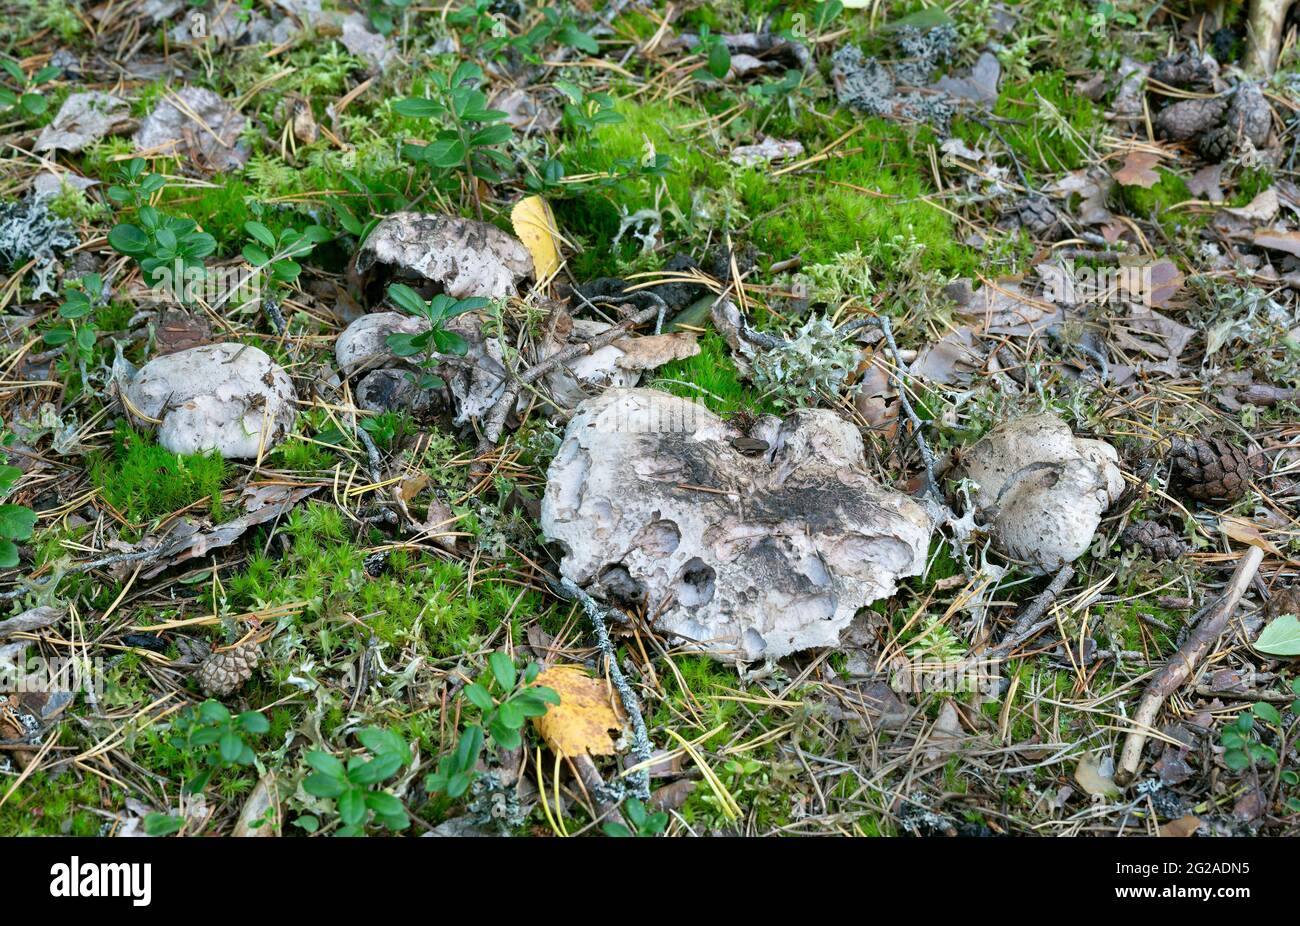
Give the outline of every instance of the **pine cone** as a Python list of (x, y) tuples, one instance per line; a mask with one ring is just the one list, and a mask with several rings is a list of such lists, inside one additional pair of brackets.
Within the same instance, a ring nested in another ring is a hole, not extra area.
[(1121, 540), (1127, 547), (1141, 547), (1155, 561), (1176, 559), (1188, 552), (1190, 548), (1176, 533), (1158, 522), (1150, 520), (1135, 522), (1126, 527), (1121, 536)]
[(999, 225), (1005, 228), (1023, 228), (1032, 234), (1044, 237), (1055, 237), (1060, 230), (1061, 218), (1056, 209), (1048, 199), (1042, 196), (1031, 195), (1017, 199), (1001, 217)]
[(1275, 618), (1284, 614), (1300, 615), (1300, 585), (1292, 585), (1284, 587), (1273, 592), (1267, 606), (1267, 613), (1270, 618)]
[(1198, 149), (1203, 158), (1212, 163), (1220, 163), (1232, 154), (1236, 146), (1236, 134), (1226, 126), (1221, 126), (1202, 135), (1199, 142)]
[(260, 645), (255, 642), (249, 642), (225, 651), (212, 653), (196, 669), (195, 676), (203, 692), (210, 697), (224, 697), (237, 691), (251, 676), (261, 657)]
[(1201, 56), (1185, 51), (1177, 55), (1165, 58), (1153, 65), (1149, 73), (1150, 78), (1166, 85), (1181, 88), (1210, 88), (1219, 72), (1219, 67), (1214, 58), (1208, 55)]
[(1180, 100), (1167, 106), (1158, 113), (1155, 119), (1155, 127), (1159, 135), (1170, 140), (1185, 141), (1200, 135), (1218, 124), (1223, 117), (1227, 107), (1224, 100), (1217, 98)]
[(1180, 481), (1187, 495), (1199, 501), (1235, 502), (1245, 494), (1252, 476), (1251, 468), (1245, 453), (1218, 437), (1206, 440), (1187, 441), (1175, 438), (1171, 448), (1171, 458)]
[(1241, 83), (1232, 96), (1224, 126), (1240, 137), (1247, 138), (1257, 147), (1262, 147), (1266, 143), (1272, 127), (1272, 118), (1271, 111), (1259, 85), (1254, 83)]

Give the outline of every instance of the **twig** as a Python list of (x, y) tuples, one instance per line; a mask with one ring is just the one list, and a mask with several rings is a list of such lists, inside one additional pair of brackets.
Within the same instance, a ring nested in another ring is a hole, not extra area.
[(656, 300), (658, 304), (654, 304), (628, 317), (618, 324), (591, 338), (568, 347), (535, 364), (516, 376), (506, 387), (483, 420), (483, 436), (477, 449), (480, 456), (490, 451), (499, 439), (504, 429), (505, 420), (524, 386), (530, 384), (556, 367), (582, 355), (590, 353), (615, 341), (637, 326), (657, 316), (662, 317), (663, 300)]
[(1040, 629), (1040, 620), (1047, 609), (1062, 592), (1075, 575), (1075, 569), (1071, 564), (1064, 564), (1045, 589), (1030, 603), (1004, 638), (989, 654), (1003, 655), (1010, 652)]
[(1150, 681), (1135, 711), (1130, 731), (1124, 744), (1114, 779), (1121, 786), (1129, 784), (1136, 776), (1144, 745), (1160, 710), (1166, 701), (1192, 674), (1198, 664), (1218, 641), (1263, 559), (1264, 550), (1252, 545), (1239, 562), (1222, 596), (1204, 611), (1194, 630), (1165, 665)]
[(601, 609), (594, 599), (567, 577), (561, 577), (559, 584), (562, 589), (580, 602), (592, 625), (598, 645), (606, 662), (610, 677), (633, 726), (633, 753), (641, 768), (629, 776), (634, 794), (643, 801), (649, 800), (649, 766), (651, 755), (649, 739), (637, 696), (623, 674), (618, 662)]

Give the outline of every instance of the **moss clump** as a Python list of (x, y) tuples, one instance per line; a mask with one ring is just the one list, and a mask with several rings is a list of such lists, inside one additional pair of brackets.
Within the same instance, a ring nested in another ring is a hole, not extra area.
[(90, 477), (106, 501), (133, 522), (146, 522), (182, 509), (204, 499), (211, 499), (213, 517), (219, 516), (221, 508), (221, 490), (227, 476), (227, 463), (219, 455), (185, 455), (172, 453), (124, 424), (115, 431), (111, 454), (94, 454), (89, 460)]
[[(439, 657), (473, 650), (503, 621), (523, 618), (544, 608), (541, 594), (521, 590), (517, 583), (497, 579), (480, 569), (469, 592), (466, 566), (403, 550), (391, 550), (377, 561), (368, 559), (368, 551), (357, 544), (339, 510), (314, 501), (290, 514), (280, 530), (290, 538), (289, 551), (278, 557), (256, 553), (249, 557), (247, 569), (227, 580), (225, 606), (248, 609), (300, 601), (307, 605), (298, 619), (317, 654), (330, 661), (365, 647), (370, 632), (383, 642), (401, 646), (414, 645)], [(366, 634), (358, 634), (355, 626), (336, 618), (346, 613), (367, 615)]]
[[(995, 105), (994, 114), (1009, 121), (998, 125), (998, 132), (1026, 169), (1053, 173), (1079, 169), (1094, 161), (1092, 144), (1102, 126), (1102, 118), (1089, 99), (1071, 91), (1070, 80), (1063, 71), (1034, 76), (1020, 84), (1006, 87)], [(957, 122), (955, 133), (969, 143), (980, 141), (990, 131), (972, 120)]]
[(650, 385), (675, 395), (703, 402), (715, 414), (726, 416), (742, 410), (765, 412), (772, 410), (770, 404), (740, 382), (737, 369), (731, 360), (726, 345), (717, 333), (711, 331), (699, 337), (700, 353), (693, 357), (675, 361), (660, 368)]
[(105, 785), (98, 777), (87, 774), (77, 781), (72, 772), (52, 775), (44, 771), (36, 771), (0, 810), (0, 837), (25, 836), (99, 836), (106, 818), (95, 813), (94, 809), (109, 811), (119, 808), (121, 795), (117, 788)]
[(1193, 198), (1187, 183), (1179, 176), (1164, 168), (1156, 168), (1161, 179), (1151, 187), (1127, 186), (1119, 187), (1121, 201), (1130, 214), (1137, 218), (1152, 220), (1159, 223), (1166, 233), (1172, 235), (1180, 225), (1196, 224), (1205, 221), (1207, 217), (1188, 212), (1170, 212), (1170, 208)]

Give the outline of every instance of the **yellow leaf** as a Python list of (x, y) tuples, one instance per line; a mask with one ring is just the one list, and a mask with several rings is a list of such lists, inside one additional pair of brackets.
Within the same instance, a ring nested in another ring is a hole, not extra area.
[(517, 235), (532, 256), (536, 279), (540, 282), (549, 280), (560, 267), (561, 261), (559, 248), (560, 242), (558, 227), (549, 204), (542, 197), (535, 195), (523, 199), (513, 207), (511, 214), (512, 225)]
[(548, 687), (556, 691), (561, 699), (558, 705), (548, 705), (547, 714), (532, 719), (539, 732), (555, 753), (570, 758), (584, 755), (613, 755), (616, 748), (607, 731), (621, 729), (622, 723), (614, 707), (613, 696), (602, 680), (590, 677), (580, 666), (557, 665), (545, 670), (538, 675), (535, 684)]

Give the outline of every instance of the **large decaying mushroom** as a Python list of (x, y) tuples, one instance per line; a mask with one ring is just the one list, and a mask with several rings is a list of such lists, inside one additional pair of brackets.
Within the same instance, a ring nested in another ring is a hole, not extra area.
[(877, 484), (863, 468), (863, 441), (855, 426), (827, 410), (800, 410), (781, 419), (767, 415), (745, 434), (698, 403), (653, 389), (613, 389), (580, 404), (568, 425), (562, 445), (550, 467), (540, 516), (544, 534), (563, 548), (562, 574), (600, 596), (645, 613), (658, 629), (722, 660), (748, 662), (776, 658), (811, 647), (833, 646), (858, 609), (894, 593), (899, 579), (923, 572), (934, 522), (924, 508), (910, 497)]

